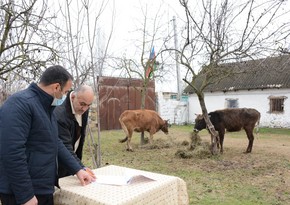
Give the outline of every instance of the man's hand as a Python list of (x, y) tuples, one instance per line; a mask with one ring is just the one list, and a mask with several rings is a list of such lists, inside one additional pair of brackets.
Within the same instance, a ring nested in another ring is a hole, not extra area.
[(24, 205), (37, 205), (38, 203), (38, 201), (36, 197), (34, 195), (34, 197), (30, 199), (30, 200), (23, 204)]
[(95, 181), (96, 178), (95, 175), (92, 175), (86, 171), (82, 169), (80, 170), (79, 170), (76, 174), (82, 185), (84, 186), (91, 183), (91, 182)]
[(89, 173), (89, 174), (95, 178), (96, 178), (95, 175), (91, 169), (87, 167), (85, 167), (84, 170)]

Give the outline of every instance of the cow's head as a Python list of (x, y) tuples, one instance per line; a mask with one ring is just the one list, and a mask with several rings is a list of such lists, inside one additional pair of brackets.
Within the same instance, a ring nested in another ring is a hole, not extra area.
[(164, 124), (161, 128), (162, 131), (166, 134), (168, 134), (168, 129), (169, 125), (168, 120), (164, 120)]
[(203, 115), (196, 115), (194, 130), (194, 132), (199, 132), (201, 130), (206, 128), (206, 125)]

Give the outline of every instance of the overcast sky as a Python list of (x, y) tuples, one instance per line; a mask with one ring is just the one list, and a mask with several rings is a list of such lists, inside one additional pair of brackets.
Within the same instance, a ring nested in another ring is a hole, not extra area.
[[(136, 31), (138, 29), (142, 29), (142, 25), (144, 22), (144, 16), (142, 13), (142, 8), (144, 11), (147, 7), (148, 21), (155, 18), (156, 14), (160, 14), (162, 18), (161, 23), (168, 27), (168, 31), (173, 30), (172, 19), (174, 15), (176, 18), (177, 27), (181, 27), (183, 25), (182, 20), (185, 12), (179, 3), (179, 0), (110, 0), (100, 18), (98, 21), (98, 26), (102, 31), (105, 37), (107, 38), (112, 27), (114, 29), (112, 38), (109, 49), (109, 53), (114, 55), (116, 57), (120, 57), (126, 54), (126, 58), (129, 59), (137, 58), (141, 54), (136, 52), (136, 39), (142, 40), (142, 35), (138, 35)], [(157, 91), (161, 90), (169, 92), (177, 92), (176, 77), (176, 70), (173, 70), (171, 75), (167, 77), (168, 81), (156, 87)], [(90, 0), (94, 6), (99, 7), (101, 1), (97, 0)], [(272, 1), (273, 2), (279, 0), (259, 0), (258, 2)], [(199, 0), (192, 7), (198, 7)], [(286, 1), (285, 8), (288, 8), (289, 1)], [(97, 13), (97, 9), (91, 8), (90, 10)], [(157, 52), (159, 50), (158, 45), (154, 45)], [(71, 2), (78, 2), (78, 0), (74, 0)], [(113, 16), (116, 18), (112, 21)], [(113, 15), (113, 11), (115, 11), (115, 15)], [(181, 75), (185, 73), (181, 71)], [(219, 1), (221, 0), (214, 0)]]
[[(145, 10), (147, 6), (148, 14), (148, 18), (154, 18), (157, 13), (163, 14), (163, 21), (166, 25), (174, 16), (178, 15), (181, 11), (181, 7), (178, 0), (172, 0), (168, 1), (160, 0), (148, 0), (144, 1), (140, 0), (116, 0), (115, 2), (116, 18), (114, 24), (114, 34), (113, 44), (112, 48), (117, 51), (120, 50), (124, 50), (124, 48), (128, 47), (130, 48), (134, 43), (132, 39), (136, 38), (136, 29), (142, 28), (142, 23), (144, 23), (144, 17), (141, 9)], [(103, 25), (105, 28), (110, 29), (109, 19), (112, 13), (113, 1), (112, 0), (107, 7), (103, 16), (100, 18), (108, 20)]]
[[(142, 28), (144, 21), (144, 16), (142, 13), (142, 8), (144, 11), (147, 7), (147, 16), (148, 24), (153, 21), (156, 15), (161, 15), (157, 18), (162, 20), (158, 23), (166, 26), (173, 31), (173, 27), (172, 20), (174, 15), (178, 20), (178, 16), (183, 12), (178, 0), (104, 0), (108, 2), (103, 12), (98, 19), (97, 25), (101, 32), (101, 36), (98, 37), (98, 42), (101, 38), (101, 43), (106, 44), (109, 35), (113, 26), (113, 32), (108, 51), (110, 55), (117, 57), (121, 57), (125, 55), (127, 59), (135, 59), (139, 60), (140, 51), (137, 53), (136, 39), (142, 41), (142, 34), (137, 32), (137, 30)], [(172, 75), (168, 76), (168, 81), (161, 85), (157, 83), (156, 88), (157, 91), (164, 90), (168, 92), (176, 92), (177, 90), (176, 70), (172, 70)], [(93, 23), (95, 17), (98, 13), (102, 0), (89, 0), (91, 5), (90, 9), (91, 23)], [(72, 19), (77, 19), (77, 5), (82, 2), (78, 0), (71, 0), (71, 7)], [(60, 8), (60, 4), (64, 5), (65, 1), (52, 0), (48, 2), (57, 10)], [(158, 45), (154, 45), (156, 53), (160, 49)], [(114, 74), (118, 75), (115, 70), (109, 72), (115, 72)], [(150, 53), (148, 48), (148, 58)], [(60, 21), (59, 16), (57, 21)], [(139, 48), (140, 50), (140, 43)]]
[[(150, 22), (150, 19), (154, 19), (157, 14), (162, 16), (162, 24), (163, 24), (173, 31), (173, 27), (172, 20), (174, 15), (177, 19), (179, 15), (182, 15), (182, 8), (180, 5), (178, 0), (172, 0), (168, 1), (160, 0), (115, 0), (115, 21), (113, 25), (114, 29), (113, 36), (110, 46), (110, 51), (116, 56), (122, 57), (125, 53), (127, 58), (136, 58), (136, 54), (141, 54), (136, 52), (135, 39), (138, 38), (142, 38), (142, 35), (135, 30), (142, 28), (144, 21), (144, 16), (142, 13), (142, 8), (144, 11), (147, 7), (148, 17), (148, 22)], [(172, 70), (173, 75), (168, 76), (167, 82), (160, 83), (156, 83), (156, 91), (177, 92), (177, 87), (176, 70)], [(112, 24), (110, 23), (113, 9), (113, 1), (107, 6), (104, 13), (101, 17), (101, 26), (108, 34)], [(158, 46), (155, 45), (155, 50), (159, 51), (158, 50)]]

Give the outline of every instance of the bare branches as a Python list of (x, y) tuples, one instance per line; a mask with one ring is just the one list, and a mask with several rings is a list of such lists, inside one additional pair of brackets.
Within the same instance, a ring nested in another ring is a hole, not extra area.
[[(272, 55), (280, 52), (287, 53), (288, 49), (284, 49), (283, 45), (289, 41), (289, 23), (284, 19), (290, 10), (283, 7), (284, 1), (258, 1), (252, 0), (230, 1), (226, 0), (214, 1), (202, 0), (198, 2), (192, 2), (184, 0), (179, 1), (185, 11), (186, 19), (183, 46), (180, 50), (180, 63), (188, 69), (187, 74), (184, 80), (194, 91), (199, 99), (203, 114), (207, 114), (207, 110), (205, 106), (203, 91), (210, 85), (219, 83), (222, 80), (240, 72), (245, 72), (238, 69), (230, 69), (224, 66), (225, 63), (234, 62), (258, 58), (265, 55)], [(196, 59), (201, 59), (197, 64)]]
[(114, 25), (114, 14), (112, 14), (111, 31), (107, 40), (104, 39), (103, 34), (104, 31), (100, 28), (100, 20), (101, 16), (109, 2), (109, 0), (95, 1), (88, 0), (76, 1), (67, 0), (64, 2), (59, 2), (59, 6), (61, 14), (60, 18), (63, 19), (66, 24), (65, 28), (61, 28), (63, 22), (56, 22), (59, 28), (66, 45), (61, 48), (63, 53), (62, 57), (64, 58), (61, 60), (70, 65), (71, 71), (75, 77), (75, 85), (81, 84), (82, 82), (87, 81), (94, 82), (97, 76), (101, 76), (105, 60), (107, 56), (108, 49)]
[(36, 79), (41, 67), (45, 66), (45, 64), (56, 60), (57, 55), (55, 50), (49, 41), (46, 28), (46, 23), (50, 21), (51, 17), (46, 16), (47, 5), (45, 0), (41, 1), (20, 1), (16, 2), (11, 0), (8, 0), (0, 6), (0, 12), (1, 16), (0, 33), (0, 79), (4, 80), (8, 80), (8, 74), (14, 71), (23, 79), (29, 81), (32, 79)]
[[(235, 60), (247, 59), (254, 54), (258, 57), (264, 55), (266, 51), (270, 51), (268, 45), (272, 44), (272, 50), (274, 40), (278, 33), (290, 28), (284, 23), (279, 23), (283, 16), (290, 11), (280, 12), (282, 7), (283, 2), (275, 1), (260, 4), (253, 0), (243, 1), (239, 4), (230, 4), (228, 0), (219, 1), (219, 4), (203, 0), (197, 10), (192, 9), (187, 1), (180, 0), (181, 5), (184, 7), (187, 19), (185, 31), (186, 35), (181, 52), (182, 53), (180, 61), (185, 66), (192, 72), (193, 76), (197, 76), (197, 69), (192, 69), (192, 60), (199, 56), (204, 56), (203, 64), (213, 68), (221, 63)], [(263, 42), (267, 46), (262, 48)], [(290, 35), (285, 35), (281, 38), (285, 38)]]

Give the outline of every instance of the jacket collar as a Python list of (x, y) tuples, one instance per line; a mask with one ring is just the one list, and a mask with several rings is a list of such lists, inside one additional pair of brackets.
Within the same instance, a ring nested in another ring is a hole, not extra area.
[(66, 111), (68, 115), (71, 119), (74, 119), (74, 114), (72, 112), (72, 106), (70, 102), (70, 96), (72, 91), (68, 92), (67, 96), (64, 102), (61, 106), (65, 106)]
[(51, 106), (52, 103), (54, 98), (50, 95), (44, 91), (40, 88), (38, 86), (36, 83), (31, 83), (29, 87), (29, 89), (33, 91), (38, 96), (41, 103), (45, 109), (54, 109), (54, 106)]

